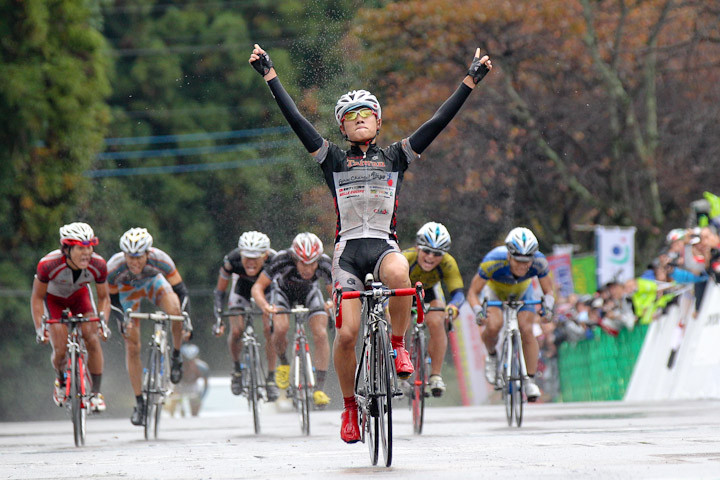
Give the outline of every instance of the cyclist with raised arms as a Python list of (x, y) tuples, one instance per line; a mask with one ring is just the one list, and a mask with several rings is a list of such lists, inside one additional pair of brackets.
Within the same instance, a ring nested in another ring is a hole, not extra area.
[[(489, 300), (507, 301), (512, 294), (518, 300), (535, 300), (532, 278), (537, 277), (543, 293), (542, 297), (544, 314), (549, 315), (553, 308), (555, 301), (547, 258), (538, 250), (538, 242), (532, 231), (523, 227), (517, 227), (510, 231), (505, 240), (505, 245), (494, 248), (482, 260), (469, 288), (467, 300), (472, 307), (480, 324), (485, 325), (481, 335), (488, 353), (485, 360), (485, 375), (488, 382), (495, 385), (498, 360), (496, 349), (499, 333), (503, 325), (502, 313), (500, 307), (487, 307), (487, 319), (482, 316), (481, 294)], [(521, 335), (522, 345), (528, 377), (525, 381), (525, 389), (528, 401), (533, 402), (540, 396), (540, 390), (534, 380), (538, 362), (539, 344), (533, 332), (533, 325), (537, 316), (534, 304), (522, 307), (518, 313), (518, 324)]]
[[(422, 281), (425, 301), (431, 308), (446, 308), (447, 314), (452, 313), (453, 318), (457, 317), (459, 307), (465, 300), (463, 289), (464, 285), (456, 260), (448, 253), (451, 245), (451, 237), (446, 227), (440, 223), (430, 222), (422, 226), (416, 234), (416, 246), (402, 251), (409, 263), (411, 284)], [(439, 311), (430, 311), (424, 317), (430, 333), (430, 339), (428, 343), (428, 353), (431, 359), (431, 370), (428, 382), (432, 395), (436, 397), (442, 396), (446, 389), (441, 375), (444, 358), (447, 348), (447, 337), (445, 329), (446, 313)], [(446, 306), (442, 291), (442, 283), (450, 294), (450, 300)]]
[[(238, 247), (227, 254), (220, 269), (216, 287), (214, 291), (214, 308), (217, 313), (221, 313), (225, 304), (227, 286), (232, 282), (231, 292), (228, 301), (228, 308), (246, 308), (251, 306), (251, 289), (261, 273), (268, 265), (275, 253), (270, 246), (270, 240), (266, 234), (256, 231), (246, 231), (239, 236)], [(242, 369), (240, 360), (242, 353), (242, 333), (244, 329), (244, 317), (240, 315), (230, 317), (230, 331), (228, 339), (228, 346), (234, 367), (231, 379), (231, 390), (234, 395), (240, 395), (242, 391)], [(265, 382), (269, 401), (275, 401), (278, 396), (278, 390), (274, 378), (274, 372), (276, 365), (276, 357), (271, 337), (269, 315), (263, 314), (266, 353), (268, 364), (268, 377)], [(222, 335), (224, 331), (224, 324), (219, 331), (214, 333), (218, 336)]]
[[(256, 43), (249, 59), (250, 64), (262, 75), (286, 119), (307, 150), (319, 164), (335, 202), (337, 221), (333, 266), (333, 284), (346, 291), (362, 290), (365, 277), (369, 272), (391, 289), (410, 287), (408, 263), (398, 247), (396, 233), (396, 210), (400, 186), (405, 171), (422, 153), (453, 118), (477, 84), (492, 68), (490, 60), (477, 49), (467, 74), (458, 88), (430, 119), (408, 137), (381, 150), (376, 143), (382, 122), (382, 110), (376, 97), (366, 90), (353, 90), (341, 96), (335, 107), (334, 116), (343, 138), (351, 144), (348, 151), (322, 137), (307, 119), (302, 116), (281, 83), (268, 54)], [(340, 438), (348, 443), (354, 443), (360, 440), (354, 391), (354, 378), (356, 366), (355, 346), (361, 322), (360, 299), (349, 299), (343, 307), (343, 323), (335, 338), (333, 354), (344, 403)], [(413, 367), (404, 345), (404, 336), (410, 321), (411, 297), (393, 297), (388, 301), (393, 333), (391, 341), (396, 352), (395, 365), (399, 379), (406, 379), (413, 373)]]
[[(182, 306), (185, 302), (185, 310), (189, 312), (188, 291), (173, 261), (167, 253), (152, 246), (153, 238), (145, 228), (131, 228), (122, 235), (119, 242), (121, 251), (112, 256), (108, 263), (108, 280), (112, 305), (122, 312), (128, 309), (138, 312), (143, 298), (153, 303), (166, 313), (172, 315), (182, 315)], [(118, 318), (121, 332), (125, 340), (126, 354), (126, 366), (136, 400), (136, 405), (131, 417), (131, 424), (139, 426), (143, 425), (144, 400), (142, 394), (142, 371), (140, 329), (139, 320), (133, 319), (127, 330), (123, 328), (122, 318)], [(173, 351), (171, 357), (171, 382), (176, 384), (182, 379), (182, 362), (179, 351), (183, 341), (183, 326), (181, 322), (172, 322)]]
[[(99, 242), (92, 229), (87, 223), (77, 222), (62, 226), (59, 230), (60, 238), (60, 247), (44, 256), (37, 265), (31, 296), (31, 312), (38, 340), (43, 343), (50, 341), (52, 348), (51, 362), (56, 372), (53, 394), (53, 399), (57, 406), (63, 406), (65, 401), (65, 379), (68, 329), (64, 324), (49, 324), (47, 330), (42, 329), (42, 316), (58, 320), (65, 309), (70, 309), (72, 315), (93, 316), (100, 312), (108, 319), (110, 312), (110, 300), (107, 282), (107, 264), (101, 256), (94, 252), (94, 248)], [(106, 411), (106, 406), (103, 396), (100, 392), (104, 360), (98, 332), (100, 327), (98, 323), (84, 323), (80, 326), (88, 354), (88, 368), (91, 375), (92, 387), (90, 402), (91, 409), (96, 412)], [(94, 304), (90, 286), (94, 280), (99, 304)]]
[[(278, 252), (267, 268), (263, 270), (252, 289), (253, 298), (266, 315), (273, 314), (273, 333), (272, 340), (280, 362), (275, 375), (275, 381), (278, 388), (285, 389), (289, 387), (289, 378), (290, 368), (287, 354), (289, 323), (289, 316), (285, 314), (274, 314), (279, 310), (288, 310), (297, 305), (303, 305), (309, 309), (308, 322), (313, 338), (314, 348), (313, 363), (315, 368), (316, 384), (312, 402), (318, 407), (326, 407), (329, 403), (330, 399), (323, 390), (329, 363), (330, 350), (327, 330), (328, 320), (326, 309), (331, 306), (326, 304), (318, 284), (319, 278), (325, 282), (328, 292), (331, 293), (331, 259), (324, 253), (322, 241), (313, 233), (305, 232), (299, 234), (294, 238), (291, 248)], [(270, 297), (273, 303), (268, 302), (268, 288)]]

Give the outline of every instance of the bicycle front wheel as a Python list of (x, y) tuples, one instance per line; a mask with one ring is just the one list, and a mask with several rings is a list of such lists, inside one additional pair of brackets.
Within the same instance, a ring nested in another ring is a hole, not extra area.
[(310, 397), (308, 371), (309, 366), (307, 364), (305, 349), (305, 343), (302, 339), (299, 344), (299, 349), (296, 355), (296, 376), (295, 387), (298, 405), (298, 409), (300, 416), (301, 430), (304, 435), (310, 435), (309, 411), (310, 405)]
[(73, 424), (74, 438), (75, 445), (78, 447), (83, 446), (85, 442), (86, 412), (83, 395), (83, 388), (84, 376), (82, 373), (82, 358), (75, 349), (72, 349), (70, 361), (71, 363), (71, 374), (69, 380), (71, 383), (71, 415)]
[(377, 397), (375, 397), (379, 424), (380, 438), (383, 450), (383, 455), (386, 467), (391, 466), (392, 460), (392, 398), (393, 396), (390, 369), (394, 368), (394, 360), (391, 352), (389, 340), (386, 331), (378, 330), (375, 335), (376, 349), (376, 375), (375, 380)]
[(524, 406), (523, 401), (523, 381), (521, 363), (522, 359), (521, 354), (521, 350), (522, 346), (519, 331), (513, 334), (513, 345), (512, 366), (511, 370), (512, 378), (512, 401), (514, 412), (515, 422), (518, 428), (521, 426), (523, 417), (523, 410)]
[(143, 391), (145, 399), (143, 416), (144, 418), (144, 435), (146, 440), (150, 440), (153, 435), (157, 438), (157, 433), (156, 422), (157, 418), (156, 414), (157, 410), (158, 381), (160, 366), (160, 355), (158, 349), (153, 345), (150, 350), (144, 378)]
[(508, 364), (511, 360), (513, 355), (512, 349), (512, 343), (509, 337), (506, 336), (503, 341), (501, 364), (502, 396), (505, 406), (507, 420), (508, 426), (512, 426), (514, 413), (513, 398), (512, 392), (513, 388), (511, 368)]
[(413, 364), (416, 368), (412, 387), (411, 400), (411, 404), (414, 433), (418, 435), (422, 433), (424, 418), (425, 394), (427, 386), (427, 371), (425, 359), (426, 353), (426, 348), (424, 335), (422, 332), (418, 332), (413, 335), (411, 347), (412, 348), (411, 359)]
[(254, 432), (257, 434), (261, 433), (260, 416), (260, 408), (259, 403), (260, 399), (259, 386), (259, 382), (265, 380), (258, 378), (259, 369), (258, 364), (260, 360), (258, 352), (255, 346), (250, 346), (248, 349), (248, 361), (250, 376), (248, 398), (253, 415)]

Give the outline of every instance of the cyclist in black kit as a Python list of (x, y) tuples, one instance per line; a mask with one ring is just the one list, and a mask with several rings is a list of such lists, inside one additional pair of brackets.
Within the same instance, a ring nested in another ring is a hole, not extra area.
[[(228, 253), (224, 258), (214, 293), (214, 308), (217, 313), (222, 313), (226, 299), (226, 289), (232, 280), (232, 287), (228, 302), (228, 308), (249, 307), (251, 299), (251, 288), (264, 268), (266, 268), (275, 253), (270, 247), (270, 240), (264, 233), (253, 231), (247, 231), (240, 236), (237, 248)], [(244, 320), (243, 316), (230, 317), (230, 332), (228, 338), (228, 346), (234, 367), (231, 377), (231, 390), (234, 395), (240, 395), (242, 391), (242, 368), (240, 360), (242, 352), (242, 333), (244, 329)], [(266, 342), (266, 354), (268, 362), (268, 375), (266, 386), (269, 402), (277, 399), (279, 392), (274, 379), (274, 372), (276, 364), (276, 357), (273, 345), (271, 341), (269, 318), (264, 314), (263, 319)], [(224, 324), (215, 334), (220, 337), (224, 332)]]
[[(297, 305), (303, 305), (309, 309), (308, 322), (312, 333), (314, 345), (313, 364), (316, 370), (316, 384), (312, 399), (317, 407), (326, 407), (330, 400), (323, 389), (329, 362), (330, 353), (327, 329), (328, 319), (326, 311), (331, 305), (325, 303), (317, 282), (321, 278), (325, 283), (329, 294), (331, 290), (331, 259), (323, 253), (323, 244), (317, 236), (308, 232), (297, 234), (290, 249), (277, 252), (269, 266), (263, 270), (252, 289), (253, 298), (266, 315), (273, 314), (279, 310), (287, 310)], [(279, 389), (288, 389), (290, 368), (287, 354), (289, 319), (287, 314), (274, 314), (273, 319), (273, 332), (272, 341), (280, 361), (275, 374), (275, 381)]]
[[(362, 290), (365, 274), (370, 273), (390, 288), (410, 288), (409, 267), (397, 244), (395, 211), (397, 206), (399, 189), (405, 171), (420, 155), (453, 118), (474, 88), (493, 67), (487, 55), (481, 57), (478, 49), (460, 86), (429, 120), (408, 137), (383, 149), (377, 148), (376, 141), (382, 122), (382, 110), (376, 97), (366, 90), (355, 90), (341, 96), (335, 107), (335, 119), (343, 136), (350, 144), (350, 149), (346, 151), (322, 137), (300, 113), (280, 82), (270, 57), (257, 43), (249, 58), (250, 65), (263, 76), (288, 123), (306, 148), (319, 164), (334, 198), (338, 218), (332, 268), (334, 285), (348, 291)], [(360, 299), (345, 300), (342, 326), (337, 332), (334, 344), (334, 363), (339, 379), (345, 407), (342, 414), (341, 439), (350, 444), (360, 440), (354, 391), (356, 360), (354, 349), (360, 325)], [(404, 336), (410, 321), (411, 297), (393, 297), (388, 301), (393, 333), (391, 341), (396, 352), (395, 366), (399, 379), (407, 379), (414, 370), (404, 345)]]

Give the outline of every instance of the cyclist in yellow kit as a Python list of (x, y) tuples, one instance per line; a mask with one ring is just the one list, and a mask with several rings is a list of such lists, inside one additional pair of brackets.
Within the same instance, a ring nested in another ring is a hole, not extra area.
[[(440, 223), (428, 222), (419, 229), (416, 236), (416, 246), (402, 251), (410, 266), (410, 283), (422, 282), (425, 293), (425, 301), (432, 307), (445, 307), (441, 284), (445, 285), (446, 289), (450, 294), (450, 300), (445, 311), (456, 317), (460, 306), (465, 300), (463, 289), (464, 285), (456, 261), (448, 252), (451, 245), (451, 237), (446, 227)], [(432, 394), (436, 397), (442, 396), (446, 388), (441, 376), (444, 357), (447, 349), (447, 337), (445, 331), (445, 312), (433, 311), (426, 314), (425, 319), (430, 335), (428, 346), (428, 353), (431, 359), (431, 370), (428, 382)]]

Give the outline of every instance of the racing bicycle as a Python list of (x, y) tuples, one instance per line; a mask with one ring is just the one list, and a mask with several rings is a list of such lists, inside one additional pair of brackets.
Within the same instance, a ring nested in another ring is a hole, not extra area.
[[(379, 282), (375, 282), (371, 273), (365, 277), (365, 291), (336, 292), (337, 305), (336, 326), (339, 330), (342, 325), (342, 300), (360, 298), (362, 303), (361, 314), (363, 330), (362, 350), (356, 374), (354, 390), (358, 409), (358, 421), (361, 431), (361, 441), (368, 444), (372, 464), (376, 466), (379, 455), (379, 447), (382, 443), (385, 466), (389, 467), (392, 462), (392, 397), (403, 395), (399, 387), (394, 362), (396, 354), (390, 342), (388, 321), (385, 314), (384, 303), (389, 297), (415, 295), (418, 303), (422, 304), (423, 293), (422, 285), (419, 281), (414, 288), (390, 289)], [(422, 323), (424, 315), (421, 308), (418, 314), (418, 321)]]
[(243, 367), (242, 382), (242, 394), (248, 398), (248, 406), (253, 415), (254, 433), (261, 434), (260, 418), (261, 402), (267, 402), (266, 371), (260, 353), (260, 344), (255, 334), (254, 317), (263, 315), (253, 302), (253, 306), (233, 308), (225, 312), (217, 313), (213, 333), (217, 335), (222, 331), (222, 319), (226, 317), (244, 316), (244, 327), (241, 339), (243, 350), (241, 363)]
[(86, 426), (86, 417), (91, 412), (90, 403), (92, 384), (90, 373), (86, 366), (87, 351), (82, 337), (81, 324), (89, 322), (99, 322), (102, 336), (107, 339), (110, 332), (101, 313), (99, 317), (86, 317), (81, 314), (72, 315), (68, 308), (62, 312), (61, 319), (49, 319), (44, 316), (42, 321), (44, 337), (49, 324), (66, 324), (68, 329), (67, 346), (67, 370), (65, 376), (65, 395), (66, 403), (73, 425), (74, 439), (75, 445), (79, 447), (85, 444)]
[[(431, 360), (427, 348), (427, 343), (426, 326), (424, 321), (419, 321), (417, 308), (413, 308), (412, 317), (412, 330), (409, 348), (410, 358), (415, 368), (415, 372), (409, 390), (408, 401), (412, 414), (413, 428), (413, 432), (418, 435), (422, 433), (424, 421), (424, 413), (425, 399), (430, 395), (427, 391), (429, 375), (431, 368)], [(445, 324), (447, 334), (452, 330), (452, 314), (448, 313)], [(445, 312), (445, 307), (428, 307), (424, 312), (425, 314), (438, 311)]]
[(506, 412), (508, 426), (512, 426), (513, 419), (518, 428), (522, 425), (523, 416), (524, 396), (524, 382), (527, 377), (527, 371), (522, 346), (522, 341), (518, 323), (518, 313), (524, 305), (542, 305), (542, 300), (529, 300), (525, 301), (512, 298), (506, 301), (492, 300), (485, 298), (482, 305), (483, 317), (486, 317), (488, 306), (501, 308), (503, 312), (502, 350), (495, 377), (495, 390), (501, 390)]
[(309, 309), (300, 304), (291, 309), (274, 312), (277, 314), (290, 314), (294, 316), (296, 326), (293, 345), (293, 358), (290, 371), (290, 382), (288, 390), (294, 406), (300, 415), (301, 432), (305, 435), (310, 435), (310, 427), (309, 418), (313, 392), (315, 387), (315, 378), (308, 340), (304, 329), (308, 318)]
[(128, 308), (124, 314), (124, 325), (127, 329), (130, 319), (145, 320), (152, 320), (154, 324), (153, 334), (149, 343), (150, 348), (146, 365), (143, 372), (142, 394), (144, 398), (143, 414), (144, 435), (147, 440), (158, 437), (162, 408), (166, 399), (172, 391), (172, 386), (170, 380), (170, 343), (168, 339), (167, 327), (172, 321), (184, 322), (184, 330), (191, 331), (192, 327), (187, 311), (180, 315), (171, 315), (161, 311), (157, 311), (153, 313), (137, 313)]

